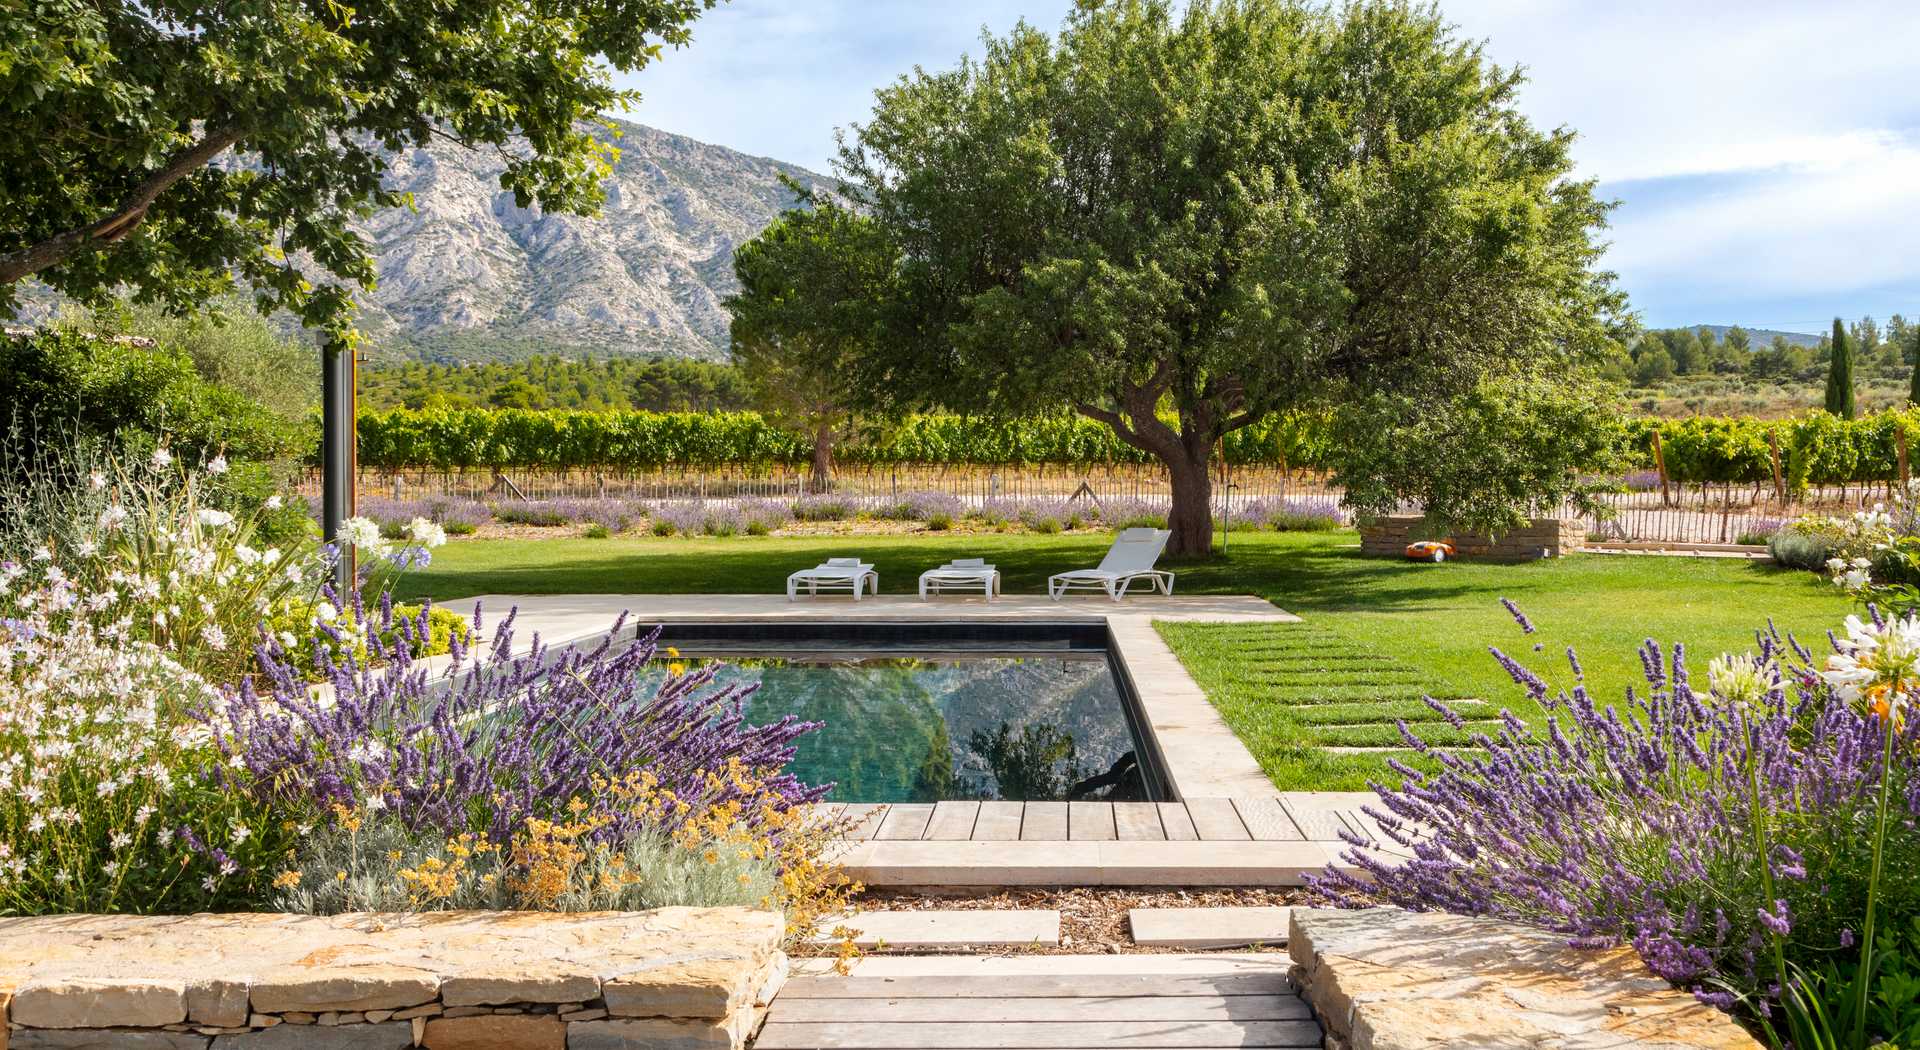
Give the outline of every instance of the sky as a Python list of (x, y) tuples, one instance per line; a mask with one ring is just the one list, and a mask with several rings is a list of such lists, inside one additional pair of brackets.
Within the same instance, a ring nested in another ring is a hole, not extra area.
[[(1645, 325), (1731, 324), (1805, 332), (1823, 332), (1834, 316), (1920, 316), (1920, 75), (1911, 59), (1920, 49), (1920, 0), (1441, 0), (1445, 15), (1501, 65), (1521, 64), (1530, 76), (1519, 103), (1536, 126), (1574, 128), (1579, 174), (1599, 179), (1603, 196), (1621, 202), (1612, 217), (1606, 266), (1615, 271)], [(622, 81), (644, 94), (631, 119), (720, 145), (828, 171), (836, 130), (866, 120), (874, 91), (915, 66), (944, 69), (977, 47), (982, 28), (1001, 34), (1021, 19), (1055, 29), (1072, 0), (731, 0), (696, 22), (693, 45)]]

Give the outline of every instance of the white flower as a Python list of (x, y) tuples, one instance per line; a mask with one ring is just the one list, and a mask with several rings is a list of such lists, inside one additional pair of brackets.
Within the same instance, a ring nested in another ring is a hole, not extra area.
[(207, 473), (215, 476), (222, 475), (228, 472), (229, 468), (228, 462), (223, 454), (217, 454), (212, 460), (208, 461), (205, 467)]
[(444, 529), (439, 525), (423, 517), (416, 517), (409, 523), (408, 534), (414, 544), (427, 548), (436, 548), (443, 545), (447, 539)]
[(1708, 677), (1711, 692), (1723, 700), (1738, 707), (1749, 706), (1758, 702), (1771, 689), (1771, 682), (1760, 663), (1750, 654), (1737, 655), (1724, 653), (1709, 662)]
[(283, 504), (283, 500), (281, 496), (277, 494), (269, 497), (264, 501), (264, 507), (268, 510), (279, 510)]
[(234, 520), (232, 513), (210, 508), (204, 508), (197, 511), (196, 518), (201, 526), (211, 528), (223, 528), (232, 524)]
[(1844, 558), (1835, 557), (1827, 560), (1825, 566), (1829, 572), (1836, 575), (1842, 573), (1847, 567), (1847, 562)]
[(202, 627), (200, 634), (202, 641), (210, 648), (216, 651), (224, 651), (227, 647), (228, 642), (223, 630), (217, 624), (209, 623)]
[(356, 516), (341, 522), (339, 539), (341, 543), (369, 554), (376, 554), (385, 547), (385, 541), (381, 535), (379, 525), (368, 518)]
[(132, 837), (129, 833), (123, 832), (116, 832), (111, 837), (111, 844), (114, 849), (123, 849), (132, 843)]
[(96, 491), (104, 489), (107, 484), (107, 480), (103, 474), (98, 470), (90, 471), (89, 478), (89, 482), (90, 488)]
[(154, 449), (150, 462), (154, 469), (164, 469), (171, 465), (173, 458), (169, 450), (163, 446)]
[(101, 512), (98, 521), (99, 527), (105, 531), (114, 531), (129, 518), (130, 514), (124, 507), (116, 503), (110, 505)]
[(1861, 570), (1865, 570), (1870, 569), (1872, 563), (1868, 558), (1862, 557), (1854, 557), (1850, 564), (1851, 568)]
[(279, 633), (278, 638), (279, 643), (284, 649), (291, 650), (297, 648), (297, 641), (295, 637), (291, 632), (284, 631)]
[(323, 600), (316, 604), (313, 615), (316, 622), (331, 623), (339, 617), (339, 612), (331, 602)]
[(235, 823), (231, 829), (232, 842), (237, 845), (244, 842), (251, 834), (250, 829), (244, 825)]
[(32, 560), (36, 562), (44, 562), (51, 561), (53, 556), (49, 547), (43, 545), (37, 548), (32, 555)]
[(120, 871), (121, 865), (118, 861), (109, 861), (102, 864), (102, 872), (109, 877), (116, 877)]
[(1920, 615), (1876, 625), (1850, 615), (1846, 621), (1847, 638), (1836, 641), (1838, 652), (1829, 657), (1821, 677), (1848, 703), (1859, 701), (1863, 696), (1884, 697), (1891, 708), (1905, 707), (1910, 701), (1912, 692), (1920, 685)]

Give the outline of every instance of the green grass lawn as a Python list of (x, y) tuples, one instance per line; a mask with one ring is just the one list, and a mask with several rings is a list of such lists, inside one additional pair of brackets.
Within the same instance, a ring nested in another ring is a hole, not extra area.
[[(1557, 683), (1570, 682), (1564, 651), (1575, 646), (1597, 696), (1613, 697), (1641, 679), (1636, 648), (1644, 639), (1684, 643), (1700, 668), (1711, 654), (1754, 648), (1754, 632), (1772, 621), (1813, 641), (1849, 612), (1849, 602), (1815, 576), (1740, 560), (1585, 555), (1513, 566), (1456, 562), (1439, 565), (1360, 557), (1354, 533), (1234, 533), (1227, 557), (1181, 566), (1176, 593), (1252, 593), (1306, 618), (1304, 625), (1164, 625), (1163, 633), (1275, 781), (1285, 788), (1355, 789), (1384, 767), (1381, 753), (1329, 754), (1321, 746), (1369, 748), (1396, 744), (1393, 716), (1433, 722), (1419, 695), (1477, 700), (1461, 713), (1490, 719), (1504, 706), (1529, 719), (1538, 716), (1486, 651), (1496, 644)], [(956, 556), (984, 556), (999, 566), (1009, 592), (1040, 592), (1049, 573), (1096, 563), (1111, 538), (1105, 534), (1058, 535), (922, 533), (892, 536), (473, 540), (441, 548), (431, 569), (404, 580), (402, 594), (448, 599), (484, 593), (779, 593), (788, 572), (830, 556), (859, 554), (878, 565), (885, 593), (912, 593), (918, 574)], [(1498, 602), (1513, 598), (1540, 629), (1526, 637)], [(1445, 742), (1444, 725), (1423, 727)]]

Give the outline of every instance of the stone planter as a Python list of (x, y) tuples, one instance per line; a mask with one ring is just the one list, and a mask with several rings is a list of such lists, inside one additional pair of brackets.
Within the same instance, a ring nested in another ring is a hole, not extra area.
[(1701, 1003), (1648, 971), (1632, 948), (1587, 950), (1570, 948), (1564, 936), (1484, 918), (1409, 912), (1384, 907), (1353, 911), (1293, 908), (1289, 944), (1295, 983), (1324, 1026), (1327, 1050), (1436, 1050), (1443, 1047), (1643, 1047), (1761, 1050), (1761, 1045), (1727, 1015)]
[(1455, 545), (1457, 557), (1493, 560), (1520, 561), (1559, 556), (1586, 548), (1586, 525), (1578, 519), (1538, 518), (1500, 535), (1468, 534), (1434, 535), (1426, 530), (1424, 517), (1415, 515), (1392, 515), (1374, 519), (1360, 526), (1362, 554), (1401, 557), (1407, 545), (1420, 540), (1444, 540)]
[(157, 1050), (374, 1050), (425, 1047), (435, 1050), (626, 1050), (740, 1050), (753, 1034), (786, 973), (780, 915), (738, 908), (672, 908), (649, 912), (572, 914), (467, 912), (317, 917), (267, 914), (199, 915), (182, 917), (64, 916), (0, 920), (0, 1050), (37, 1050), (121, 1047)]

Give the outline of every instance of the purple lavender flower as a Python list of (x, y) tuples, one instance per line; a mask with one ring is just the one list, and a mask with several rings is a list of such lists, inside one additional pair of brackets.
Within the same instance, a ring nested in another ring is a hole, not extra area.
[(1498, 599), (1515, 621), (1522, 629), (1524, 634), (1530, 635), (1536, 632), (1536, 627), (1519, 608), (1517, 604), (1510, 599), (1503, 597)]

